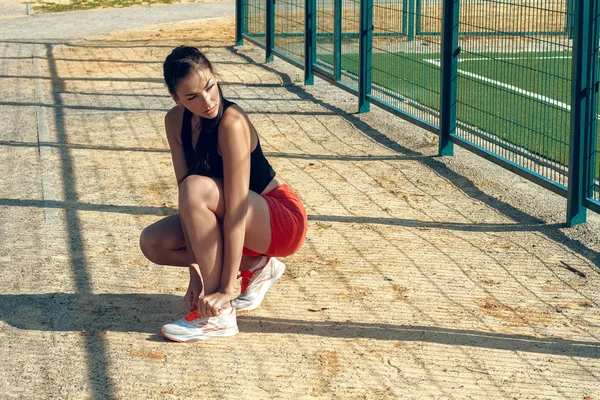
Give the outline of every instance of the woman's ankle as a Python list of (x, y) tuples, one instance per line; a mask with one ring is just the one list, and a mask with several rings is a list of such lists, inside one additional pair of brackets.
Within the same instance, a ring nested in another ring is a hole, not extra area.
[(249, 270), (254, 268), (262, 261), (263, 257), (264, 256), (243, 256), (242, 259), (240, 266), (240, 271), (243, 270)]

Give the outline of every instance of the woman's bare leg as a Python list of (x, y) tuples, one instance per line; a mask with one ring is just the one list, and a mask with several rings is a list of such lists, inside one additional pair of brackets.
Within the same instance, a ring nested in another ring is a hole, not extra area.
[(143, 230), (140, 236), (140, 249), (147, 258), (154, 263), (161, 265), (184, 266), (189, 266), (189, 262), (185, 240), (179, 214), (175, 214), (164, 218), (150, 225)]
[[(198, 296), (212, 293), (219, 289), (222, 257), (222, 235), (218, 220), (223, 217), (224, 209), (221, 183), (201, 176), (188, 181), (180, 198), (180, 207), (183, 211), (183, 219), (187, 219), (193, 233), (197, 251), (201, 254), (199, 261), (193, 251), (187, 251), (194, 248), (187, 234), (188, 230), (183, 228), (182, 215), (177, 214), (166, 217), (145, 228), (140, 237), (140, 247), (145, 256), (151, 261), (157, 264), (189, 267), (190, 281), (187, 293), (184, 297), (186, 305), (190, 310), (196, 307)], [(268, 208), (265, 199), (251, 191), (248, 211), (245, 247), (266, 249), (270, 243), (270, 226)], [(240, 270), (247, 270), (255, 267), (262, 257), (258, 256), (244, 256), (241, 261)], [(204, 276), (210, 280), (211, 285), (205, 288)], [(200, 265), (206, 266), (201, 270)]]
[(197, 271), (194, 265), (190, 267), (190, 285), (192, 289), (202, 286), (202, 296), (214, 293), (219, 289), (221, 274), (223, 254), (222, 232), (216, 213), (218, 206), (218, 188), (212, 179), (198, 176), (191, 176), (182, 182), (179, 189), (179, 207), (182, 225), (188, 242), (195, 257), (195, 261), (199, 267)]
[[(220, 181), (200, 176), (193, 175), (185, 179), (180, 186), (180, 211), (184, 226), (200, 269), (203, 285), (204, 295), (212, 294), (219, 289), (221, 276), (223, 253), (223, 241), (221, 228), (218, 221), (224, 217), (225, 209), (222, 185)], [(249, 197), (246, 224), (245, 246), (259, 252), (263, 252), (268, 249), (271, 239), (271, 232), (268, 206), (264, 198), (254, 192), (250, 192)], [(259, 258), (254, 258), (255, 263)]]
[[(190, 262), (186, 247), (186, 243), (179, 214), (175, 214), (164, 218), (150, 225), (143, 230), (140, 236), (140, 248), (143, 254), (151, 261), (156, 264), (186, 267), (190, 265)], [(248, 270), (255, 266), (262, 256), (244, 256), (240, 266), (240, 270)]]

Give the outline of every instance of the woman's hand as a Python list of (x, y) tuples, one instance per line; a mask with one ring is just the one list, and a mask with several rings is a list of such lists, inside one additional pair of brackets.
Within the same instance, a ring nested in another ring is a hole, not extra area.
[(199, 313), (207, 317), (211, 317), (219, 315), (221, 309), (226, 309), (231, 307), (230, 302), (232, 300), (232, 296), (230, 294), (219, 292), (217, 292), (201, 298), (200, 298), (198, 302), (198, 313)]
[(203, 289), (202, 281), (198, 265), (192, 264), (189, 268), (190, 276), (190, 280), (189, 284), (188, 289), (184, 297), (185, 302), (189, 312), (198, 307), (198, 300), (202, 293)]

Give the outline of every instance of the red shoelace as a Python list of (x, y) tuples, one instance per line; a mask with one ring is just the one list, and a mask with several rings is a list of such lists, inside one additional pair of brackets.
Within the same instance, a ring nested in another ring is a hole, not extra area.
[(197, 308), (194, 308), (192, 311), (187, 314), (184, 318), (188, 321), (190, 321), (190, 322), (200, 318), (203, 318), (203, 316), (197, 313)]
[(242, 277), (241, 288), (241, 292), (243, 295), (246, 291), (250, 283), (252, 277), (254, 273), (258, 272), (265, 268), (268, 263), (268, 259), (266, 264), (252, 272), (249, 271), (251, 270), (244, 270), (240, 271), (240, 274), (236, 277), (238, 278)]
[(238, 276), (238, 278), (240, 277), (242, 278), (241, 287), (241, 293), (245, 293), (250, 283), (253, 273), (248, 270), (242, 270)]

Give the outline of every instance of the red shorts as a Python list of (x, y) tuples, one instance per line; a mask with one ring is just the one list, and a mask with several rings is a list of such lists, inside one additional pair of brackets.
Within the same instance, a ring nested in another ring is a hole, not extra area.
[(252, 256), (266, 255), (270, 256), (283, 257), (288, 256), (296, 252), (303, 244), (307, 231), (307, 216), (300, 199), (290, 186), (284, 184), (279, 186), (270, 192), (262, 196), (267, 202), (270, 215), (271, 237), (271, 242), (267, 251), (263, 254), (254, 251), (246, 248), (243, 249), (243, 255)]

